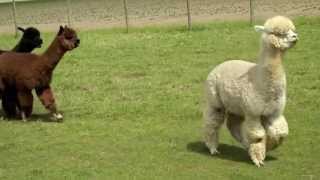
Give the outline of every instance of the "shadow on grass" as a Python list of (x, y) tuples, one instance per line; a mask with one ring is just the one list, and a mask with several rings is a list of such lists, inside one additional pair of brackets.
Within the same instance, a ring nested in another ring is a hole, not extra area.
[[(32, 114), (28, 119), (27, 117), (27, 122), (34, 122), (39, 121), (39, 122), (56, 123), (60, 123), (57, 121), (55, 121), (51, 119), (51, 115), (49, 114)], [(4, 117), (3, 119), (4, 121), (21, 122), (26, 123), (21, 120), (22, 119), (16, 118), (5, 118), (5, 115), (3, 111), (1, 109), (0, 112), (0, 117)]]
[[(196, 142), (192, 142), (188, 144), (187, 145), (187, 150), (193, 152), (198, 153), (203, 155), (212, 157), (217, 158), (233, 161), (238, 162), (242, 162), (250, 164), (252, 164), (252, 162), (249, 157), (247, 151), (244, 149), (233, 145), (221, 144), (220, 144), (218, 149), (220, 153), (220, 154), (212, 156), (209, 152), (209, 151), (203, 142), (198, 141)], [(272, 156), (267, 156), (265, 160), (266, 161), (271, 161), (276, 160), (278, 159)]]

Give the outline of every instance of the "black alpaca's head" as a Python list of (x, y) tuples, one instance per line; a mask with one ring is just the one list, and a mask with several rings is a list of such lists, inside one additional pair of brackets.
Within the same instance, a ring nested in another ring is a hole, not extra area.
[(33, 27), (29, 27), (25, 29), (18, 27), (18, 30), (22, 31), (23, 33), (22, 37), (19, 43), (16, 47), (15, 50), (19, 52), (30, 52), (36, 48), (40, 48), (43, 42), (43, 41), (41, 38), (39, 30)]

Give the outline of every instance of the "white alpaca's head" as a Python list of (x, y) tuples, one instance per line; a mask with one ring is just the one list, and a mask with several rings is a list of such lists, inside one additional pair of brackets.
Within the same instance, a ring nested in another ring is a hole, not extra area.
[(283, 51), (284, 51), (294, 46), (298, 40), (298, 35), (295, 31), (295, 27), (293, 23), (289, 18), (281, 16), (275, 16), (275, 17), (268, 19), (263, 26), (255, 26), (255, 30), (258, 32), (262, 32), (262, 40), (264, 47), (279, 49)]

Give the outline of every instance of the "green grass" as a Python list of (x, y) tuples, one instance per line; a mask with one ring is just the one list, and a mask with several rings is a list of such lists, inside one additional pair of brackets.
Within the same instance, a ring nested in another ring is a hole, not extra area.
[[(288, 101), (285, 114), (290, 128), (290, 135), (281, 147), (269, 153), (265, 167), (257, 169), (251, 162), (247, 154), (225, 129), (222, 130), (220, 150), (222, 154), (214, 157), (210, 156), (203, 144), (201, 136), (202, 117), (201, 113), (202, 97), (202, 85), (209, 71), (218, 64), (228, 59), (247, 59), (252, 61), (256, 59), (259, 46), (259, 34), (254, 32), (253, 28), (246, 23), (241, 22), (215, 23), (195, 26), (192, 32), (183, 31), (184, 27), (169, 27), (133, 29), (128, 35), (117, 29), (80, 32), (81, 44), (79, 48), (67, 54), (56, 69), (54, 79), (52, 84), (59, 108), (65, 114), (65, 121), (61, 123), (43, 122), (47, 117), (41, 115), (47, 113), (37, 100), (32, 119), (40, 121), (25, 122), (0, 120), (0, 179), (76, 179), (191, 179), (217, 179), (221, 180), (236, 179), (277, 179), (282, 180), (309, 179), (306, 175), (313, 175), (315, 180), (320, 178), (320, 144), (320, 125), (319, 120), (320, 90), (320, 57), (319, 53), (320, 19), (299, 18), (295, 22), (301, 39), (296, 47), (289, 51), (285, 58), (285, 64), (288, 82)], [(17, 40), (3, 34), (0, 38), (0, 48), (5, 49), (11, 48)], [(44, 34), (45, 48), (52, 39), (54, 34)]]

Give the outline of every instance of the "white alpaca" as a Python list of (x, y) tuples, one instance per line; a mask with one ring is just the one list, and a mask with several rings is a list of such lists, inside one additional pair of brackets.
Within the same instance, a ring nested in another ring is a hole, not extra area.
[(228, 127), (233, 137), (239, 141), (242, 145), (248, 149), (248, 153), (255, 165), (262, 166), (265, 158), (266, 151), (273, 149), (278, 146), (281, 142), (288, 134), (288, 126), (283, 114), (286, 102), (286, 79), (284, 70), (282, 64), (282, 58), (286, 50), (293, 46), (297, 41), (297, 35), (295, 32), (295, 27), (291, 20), (282, 16), (277, 16), (267, 20), (263, 26), (254, 26), (257, 31), (262, 32), (260, 57), (257, 64), (239, 60), (233, 60), (225, 62), (217, 66), (209, 75), (206, 82), (207, 107), (204, 113), (204, 137), (205, 143), (212, 155), (218, 153), (218, 132), (225, 119)]

